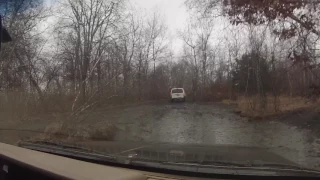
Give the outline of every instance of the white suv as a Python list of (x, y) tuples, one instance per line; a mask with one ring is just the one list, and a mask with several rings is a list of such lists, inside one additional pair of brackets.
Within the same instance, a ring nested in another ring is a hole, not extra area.
[(186, 94), (183, 88), (172, 88), (171, 91), (170, 95), (171, 101), (172, 102), (174, 102), (176, 100), (182, 100), (184, 102), (186, 99)]

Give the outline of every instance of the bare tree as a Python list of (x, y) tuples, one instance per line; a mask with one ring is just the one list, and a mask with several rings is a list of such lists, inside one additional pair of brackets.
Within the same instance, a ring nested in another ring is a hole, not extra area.
[(192, 96), (193, 100), (195, 100), (197, 91), (198, 90), (199, 72), (199, 67), (197, 55), (197, 48), (195, 40), (196, 38), (196, 34), (194, 30), (195, 30), (193, 26), (189, 24), (187, 28), (184, 32), (180, 32), (180, 35), (182, 39), (185, 43), (187, 47), (183, 49), (186, 56), (190, 56), (188, 55), (190, 54), (192, 60), (191, 62), (193, 65), (192, 84)]
[(77, 100), (79, 95), (83, 103), (86, 99), (87, 87), (87, 83), (93, 72), (98, 71), (98, 81), (100, 81), (101, 75), (101, 60), (107, 41), (110, 36), (110, 30), (117, 18), (117, 11), (122, 1), (110, 2), (112, 1), (92, 0), (77, 0), (75, 1), (69, 1), (65, 4), (61, 5), (66, 7), (61, 18), (63, 20), (60, 27), (65, 32), (72, 36), (71, 40), (74, 42), (74, 46), (73, 50), (74, 58), (72, 58), (73, 76), (79, 78), (78, 87), (79, 85), (79, 93), (76, 99)]
[(14, 2), (6, 1), (1, 1), (0, 7), (4, 9), (5, 18), (4, 20), (14, 40), (10, 45), (4, 47), (1, 58), (2, 60), (2, 77), (4, 85), (6, 89), (28, 87), (30, 84), (30, 89), (34, 87), (40, 98), (44, 96), (40, 87), (40, 83), (38, 78), (39, 74), (37, 71), (38, 66), (37, 62), (41, 57), (41, 51), (45, 42), (40, 31), (37, 32), (38, 24), (44, 21), (48, 15), (47, 13), (48, 9), (43, 6), (41, 1), (35, 0), (33, 1), (18, 1)]

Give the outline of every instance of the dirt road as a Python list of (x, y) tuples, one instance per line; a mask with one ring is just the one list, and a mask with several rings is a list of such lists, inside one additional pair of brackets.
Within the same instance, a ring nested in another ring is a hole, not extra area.
[[(277, 120), (265, 120), (249, 121), (245, 118), (242, 118), (232, 112), (232, 107), (221, 104), (201, 104), (160, 102), (158, 103), (150, 103), (142, 105), (114, 108), (115, 109), (102, 109), (94, 113), (86, 119), (83, 123), (99, 123), (109, 121), (115, 124), (117, 130), (114, 140), (119, 141), (137, 141), (160, 142), (213, 144), (228, 144), (255, 147), (263, 147), (297, 163), (312, 168), (316, 168), (320, 170), (320, 138), (309, 131), (295, 126), (280, 122)], [(23, 124), (23, 128), (34, 129), (41, 131), (45, 126), (48, 121), (42, 120), (33, 123)], [(19, 137), (23, 137), (26, 135), (21, 133)], [(2, 137), (9, 136), (3, 133)]]
[(158, 104), (151, 104), (110, 111), (105, 113), (112, 116), (105, 116), (109, 120), (115, 123), (118, 130), (116, 134), (115, 140), (122, 141), (152, 141), (183, 143), (227, 144), (240, 145), (252, 147), (262, 147), (267, 149), (298, 163), (308, 167), (320, 169), (320, 139), (308, 131), (274, 120), (267, 120), (249, 121), (245, 118), (242, 118), (232, 112), (232, 108), (228, 106), (220, 104), (213, 104), (169, 103), (162, 103)]

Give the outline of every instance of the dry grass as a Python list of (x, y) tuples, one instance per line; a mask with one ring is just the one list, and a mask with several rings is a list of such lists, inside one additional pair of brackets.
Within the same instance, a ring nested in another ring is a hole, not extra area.
[(44, 140), (49, 141), (53, 140), (66, 141), (76, 141), (97, 140), (104, 140), (106, 141), (113, 140), (115, 133), (116, 128), (112, 123), (106, 122), (102, 122), (104, 123), (99, 123), (91, 125), (91, 124), (81, 124), (74, 126), (65, 126), (64, 124), (58, 123), (53, 123), (47, 126), (44, 133), (40, 135), (33, 138), (33, 140)]
[(224, 104), (231, 105), (237, 105), (237, 101), (234, 101), (229, 99), (226, 99), (222, 100), (223, 105)]
[(264, 108), (259, 108), (259, 104), (260, 100), (256, 97), (247, 97), (241, 96), (243, 97), (239, 97), (237, 101), (224, 100), (223, 103), (226, 104), (233, 104), (237, 105), (237, 107), (234, 111), (244, 117), (248, 117), (252, 119), (260, 119), (271, 116), (278, 115), (288, 112), (298, 110), (303, 108), (307, 108), (313, 106), (313, 105), (318, 102), (312, 102), (309, 100), (305, 98), (301, 97), (297, 97), (281, 96), (276, 99), (272, 96), (268, 96), (266, 100), (266, 107)]
[(43, 129), (43, 133), (33, 138), (39, 140), (48, 140), (52, 139), (65, 140), (86, 140), (90, 139), (99, 140), (112, 140), (115, 134), (116, 128), (111, 122), (105, 121), (99, 117), (94, 118), (90, 123), (82, 123), (81, 120), (89, 117), (96, 112), (93, 109), (78, 113), (75, 118), (71, 110), (73, 99), (71, 96), (54, 95), (56, 94), (47, 95), (41, 100), (35, 95), (24, 92), (7, 92), (5, 93), (0, 93), (0, 121), (13, 123), (12, 128), (16, 128), (21, 124), (28, 124), (28, 127), (18, 127), (21, 129), (36, 130)]
[(16, 91), (18, 92), (0, 92), (0, 110), (1, 116), (0, 118), (12, 121), (18, 121), (25, 120), (31, 117), (36, 116), (52, 114), (57, 113), (63, 113), (67, 112), (71, 110), (72, 102), (72, 97), (68, 96), (64, 96), (51, 94), (52, 95), (46, 95), (41, 101), (36, 94), (31, 94), (26, 92), (20, 91), (22, 92)]
[(78, 115), (69, 116), (65, 115), (57, 116), (57, 119), (52, 122), (45, 127), (44, 132), (41, 136), (37, 137), (38, 139), (45, 140), (73, 141), (99, 140), (113, 140), (116, 131), (116, 127), (109, 120), (103, 119), (103, 116), (99, 116), (96, 111), (92, 110), (88, 110), (83, 112)]

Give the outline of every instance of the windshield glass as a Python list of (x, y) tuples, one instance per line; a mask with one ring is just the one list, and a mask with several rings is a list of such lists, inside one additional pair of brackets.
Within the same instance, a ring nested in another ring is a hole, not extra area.
[[(0, 13), (6, 34), (10, 34), (12, 41), (1, 44), (0, 61), (0, 142), (16, 145), (23, 141), (78, 143), (88, 148), (108, 154), (131, 151), (127, 155), (146, 158), (150, 161), (162, 160), (178, 163), (205, 163), (242, 164), (255, 166), (280, 165), (287, 165), (316, 170), (320, 170), (320, 65), (320, 1), (270, 0), (258, 1), (236, 0), (157, 0), (58, 0), (0, 0)], [(145, 143), (164, 143), (173, 145), (147, 149)], [(113, 149), (106, 142), (112, 143)]]
[(172, 93), (183, 93), (183, 89), (174, 89), (173, 88)]

